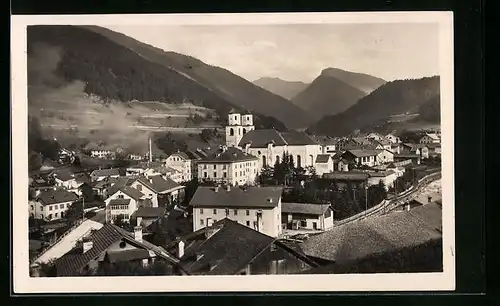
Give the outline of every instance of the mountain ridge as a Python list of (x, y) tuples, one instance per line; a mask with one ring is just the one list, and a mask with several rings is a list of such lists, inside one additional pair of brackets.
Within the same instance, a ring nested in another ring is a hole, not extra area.
[(278, 77), (262, 77), (252, 82), (252, 83), (267, 90), (283, 97), (289, 100), (293, 98), (301, 92), (306, 89), (309, 84), (304, 82), (298, 81), (290, 81), (282, 79)]

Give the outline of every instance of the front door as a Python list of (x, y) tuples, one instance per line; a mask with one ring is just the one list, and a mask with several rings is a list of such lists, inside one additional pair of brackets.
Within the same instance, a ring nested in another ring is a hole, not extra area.
[(313, 229), (316, 230), (317, 230), (317, 222), (313, 222)]

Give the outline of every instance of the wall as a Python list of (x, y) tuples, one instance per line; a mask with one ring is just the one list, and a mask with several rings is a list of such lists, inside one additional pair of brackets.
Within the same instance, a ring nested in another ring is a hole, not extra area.
[(311, 268), (311, 266), (301, 260), (286, 250), (277, 245), (276, 250), (271, 247), (268, 248), (255, 258), (249, 266), (251, 275), (261, 275), (266, 274), (270, 275), (281, 274), (294, 274)]
[[(55, 204), (47, 205), (43, 206), (40, 202), (34, 201), (29, 201), (29, 213), (30, 217), (33, 213), (34, 218), (47, 220), (48, 216), (51, 215), (51, 220), (58, 220), (62, 218), (69, 207), (72, 203), (71, 201)], [(64, 207), (65, 208), (61, 208), (61, 206)]]
[(258, 162), (255, 160), (247, 160), (249, 161), (244, 161), (232, 163), (202, 163), (198, 164), (198, 180), (208, 180), (220, 183), (224, 183), (231, 184), (232, 186), (248, 184), (252, 186), (255, 182), (257, 173), (257, 166)]
[(317, 175), (321, 176), (322, 175), (325, 173), (329, 173), (329, 172), (333, 171), (333, 161), (330, 157), (329, 160), (327, 163), (317, 163), (315, 164), (315, 168)]
[(188, 181), (192, 179), (193, 178), (192, 167), (193, 163), (191, 160), (187, 160), (177, 154), (171, 154), (165, 161), (165, 165), (173, 168), (182, 172), (181, 176), (182, 181)]
[(77, 188), (79, 184), (75, 179), (71, 179), (67, 181), (63, 181), (56, 178), (55, 180), (56, 184), (55, 185), (59, 187), (63, 187), (67, 189), (72, 189)]
[(158, 197), (157, 193), (142, 183), (136, 180), (129, 186), (138, 190), (144, 194), (146, 199), (147, 198), (150, 199), (152, 203), (152, 207), (158, 207)]
[(394, 161), (394, 153), (391, 152), (387, 150), (384, 150), (378, 154), (377, 159), (378, 163), (382, 164), (385, 163), (389, 163)]
[[(124, 220), (126, 221), (130, 221), (130, 217), (137, 209), (138, 208), (137, 201), (121, 191), (117, 191), (116, 193), (112, 195), (107, 199), (105, 200), (106, 208), (106, 212), (108, 216), (108, 218), (113, 219), (122, 214), (128, 215), (128, 220)], [(120, 196), (123, 196), (124, 199), (130, 199), (130, 201), (127, 209), (110, 209), (109, 204), (110, 201), (114, 199), (119, 199)]]
[[(266, 157), (266, 162), (267, 166), (273, 167), (276, 161), (277, 157), (281, 160), (285, 152), (293, 156), (294, 163), (296, 167), (300, 166), (304, 168), (307, 166), (314, 166), (317, 155), (322, 153), (321, 145), (288, 146), (271, 146), (271, 145), (266, 148), (253, 148), (251, 147), (247, 149), (247, 152), (259, 158), (258, 163), (258, 171), (264, 167), (262, 155)], [(301, 164), (299, 166), (299, 159)], [(298, 157), (300, 155), (300, 160)]]
[[(254, 224), (257, 220), (257, 213), (260, 209), (262, 212), (262, 223), (263, 227), (260, 232), (273, 237), (277, 237), (281, 232), (281, 202), (279, 202), (279, 206), (272, 209), (236, 208), (237, 214), (233, 214), (235, 209), (229, 209), (229, 214), (226, 215), (226, 208), (193, 208), (193, 231), (196, 231), (205, 227), (207, 223), (207, 219), (210, 218), (215, 222), (222, 219), (227, 218), (254, 229)], [(216, 210), (216, 214), (213, 213), (214, 209)]]

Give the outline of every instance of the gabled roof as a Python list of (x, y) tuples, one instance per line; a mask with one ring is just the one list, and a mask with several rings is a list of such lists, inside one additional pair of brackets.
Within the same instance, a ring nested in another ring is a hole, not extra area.
[(190, 205), (194, 207), (228, 207), (226, 208), (239, 207), (266, 208), (273, 208), (277, 206), (282, 194), (282, 187), (246, 187), (248, 188), (231, 187), (229, 191), (223, 188), (200, 186), (197, 189), (190, 202)]
[(280, 132), (274, 129), (260, 129), (258, 130), (253, 130), (245, 134), (240, 141), (239, 144), (240, 147), (245, 147), (246, 144), (250, 144), (250, 147), (255, 148), (264, 148), (268, 146), (268, 144), (272, 143), (276, 146), (283, 146), (287, 145), (291, 146), (298, 145), (315, 145), (319, 144), (306, 134), (302, 132), (298, 132), (294, 131), (290, 132)]
[(283, 202), (282, 205), (281, 212), (284, 213), (308, 214), (311, 215), (322, 215), (327, 211), (330, 206), (327, 204), (302, 203), (291, 203)]
[(75, 175), (71, 172), (67, 170), (62, 170), (60, 171), (54, 172), (54, 177), (59, 180), (64, 181), (68, 181), (74, 179), (74, 177)]
[(91, 176), (103, 177), (116, 176), (120, 176), (120, 173), (118, 168), (112, 168), (108, 169), (102, 169), (94, 170), (91, 174)]
[(242, 151), (234, 147), (230, 147), (224, 150), (222, 149), (217, 151), (198, 161), (198, 163), (219, 163), (217, 162), (224, 163), (237, 162), (254, 160), (258, 160), (258, 158), (252, 155)]
[[(442, 236), (440, 232), (426, 223), (409, 211), (404, 212), (396, 212), (381, 216), (373, 217), (359, 221), (338, 226), (321, 234), (313, 236), (304, 242), (301, 246), (305, 254), (309, 256), (339, 263), (363, 258), (375, 254), (388, 252), (407, 247), (419, 245), (434, 240), (441, 239)], [(441, 216), (441, 212), (439, 212), (439, 219)]]
[(141, 242), (135, 240), (133, 234), (117, 226), (108, 223), (89, 237), (93, 244), (91, 249), (84, 253), (82, 252), (81, 248), (77, 247), (60, 258), (55, 263), (58, 276), (71, 276), (73, 275), (85, 266), (92, 260), (97, 258), (113, 244), (119, 240), (124, 239), (137, 247), (152, 251), (158, 256), (174, 264), (178, 264), (178, 260), (173, 257), (162, 248), (152, 244), (144, 240)]
[(115, 191), (112, 195), (119, 191), (120, 191), (129, 196), (136, 201), (142, 199), (140, 198), (144, 197), (144, 194), (136, 189), (128, 186), (124, 186)]
[(438, 140), (440, 139), (438, 135), (434, 133), (427, 133), (427, 134), (422, 137), (425, 137), (426, 136), (434, 140)]
[(56, 190), (51, 189), (44, 191), (43, 191), (39, 194), (37, 198), (43, 206), (44, 205), (48, 205), (60, 203), (71, 202), (75, 201), (79, 198), (78, 197), (75, 193), (60, 189)]
[(395, 173), (393, 170), (388, 170), (386, 171), (369, 172), (368, 173), (370, 177), (386, 177)]
[(426, 144), (424, 145), (430, 149), (441, 148), (441, 144), (439, 143), (428, 143), (430, 144)]
[(139, 207), (137, 211), (136, 211), (132, 214), (132, 218), (142, 217), (143, 218), (152, 218), (161, 217), (165, 216), (166, 212), (166, 211), (165, 207)]
[(169, 191), (177, 188), (181, 188), (185, 187), (173, 181), (172, 179), (168, 178), (164, 179), (163, 177), (159, 176), (153, 176), (149, 178), (143, 177), (138, 178), (137, 181), (144, 185), (153, 191), (157, 193), (159, 193)]
[(316, 159), (315, 163), (325, 163), (329, 162), (329, 161), (331, 157), (331, 155), (327, 154), (318, 154)]
[(344, 154), (348, 152), (349, 152), (355, 156), (358, 157), (376, 156), (382, 152), (382, 150), (359, 149), (355, 149), (353, 150), (349, 150), (344, 153)]

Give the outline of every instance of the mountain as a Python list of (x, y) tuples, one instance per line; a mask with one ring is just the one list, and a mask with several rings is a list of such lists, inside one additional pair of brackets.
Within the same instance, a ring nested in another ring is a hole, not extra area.
[(263, 88), (268, 91), (283, 97), (290, 100), (291, 99), (301, 92), (306, 89), (309, 84), (298, 81), (286, 81), (279, 78), (262, 77), (252, 83)]
[(362, 98), (355, 104), (343, 112), (335, 115), (329, 115), (324, 117), (316, 123), (309, 127), (307, 131), (314, 134), (333, 136), (343, 136), (348, 134), (357, 129), (363, 130), (379, 124), (383, 124), (389, 116), (406, 113), (415, 113), (419, 111), (421, 106), (433, 98), (439, 96), (439, 76), (417, 79), (397, 80), (386, 83), (368, 95)]
[(291, 100), (292, 102), (306, 111), (317, 120), (326, 114), (336, 114), (345, 110), (351, 106), (364, 96), (366, 96), (364, 92), (334, 77), (323, 74), (321, 74), (303, 91)]
[(93, 94), (109, 100), (128, 101), (158, 101), (170, 104), (190, 103), (213, 109), (223, 121), (232, 108), (240, 111), (251, 110), (256, 115), (255, 122), (257, 127), (274, 127), (278, 129), (286, 129), (284, 122), (291, 128), (307, 126), (310, 122), (301, 109), (291, 104), (288, 100), (267, 91), (224, 69), (208, 65), (194, 58), (172, 52), (167, 52), (142, 43), (124, 35), (107, 29), (93, 26), (29, 26), (28, 31), (28, 53), (47, 53), (54, 59), (45, 65), (52, 67), (40, 67), (46, 64), (29, 65), (28, 81), (30, 85), (39, 85), (57, 87), (78, 80), (83, 81), (85, 85), (84, 91), (88, 94)]
[(209, 65), (193, 57), (173, 52), (163, 50), (138, 41), (123, 34), (115, 32), (105, 28), (93, 26), (86, 26), (85, 28), (101, 35), (120, 45), (125, 47), (151, 62), (158, 64), (179, 74), (205, 88), (220, 98), (241, 109), (246, 109), (261, 115), (273, 117), (282, 122), (289, 128), (301, 128), (305, 127), (312, 122), (312, 118), (304, 114), (302, 110), (291, 103), (286, 99), (280, 96), (270, 92), (223, 68)]
[(418, 121), (422, 121), (432, 123), (440, 123), (440, 95), (436, 95), (420, 106), (419, 111), (419, 116), (416, 118)]
[(386, 81), (380, 78), (375, 77), (367, 74), (351, 72), (336, 68), (327, 68), (322, 71), (322, 75), (333, 77), (350, 85), (351, 86), (368, 94), (382, 85), (386, 83)]

